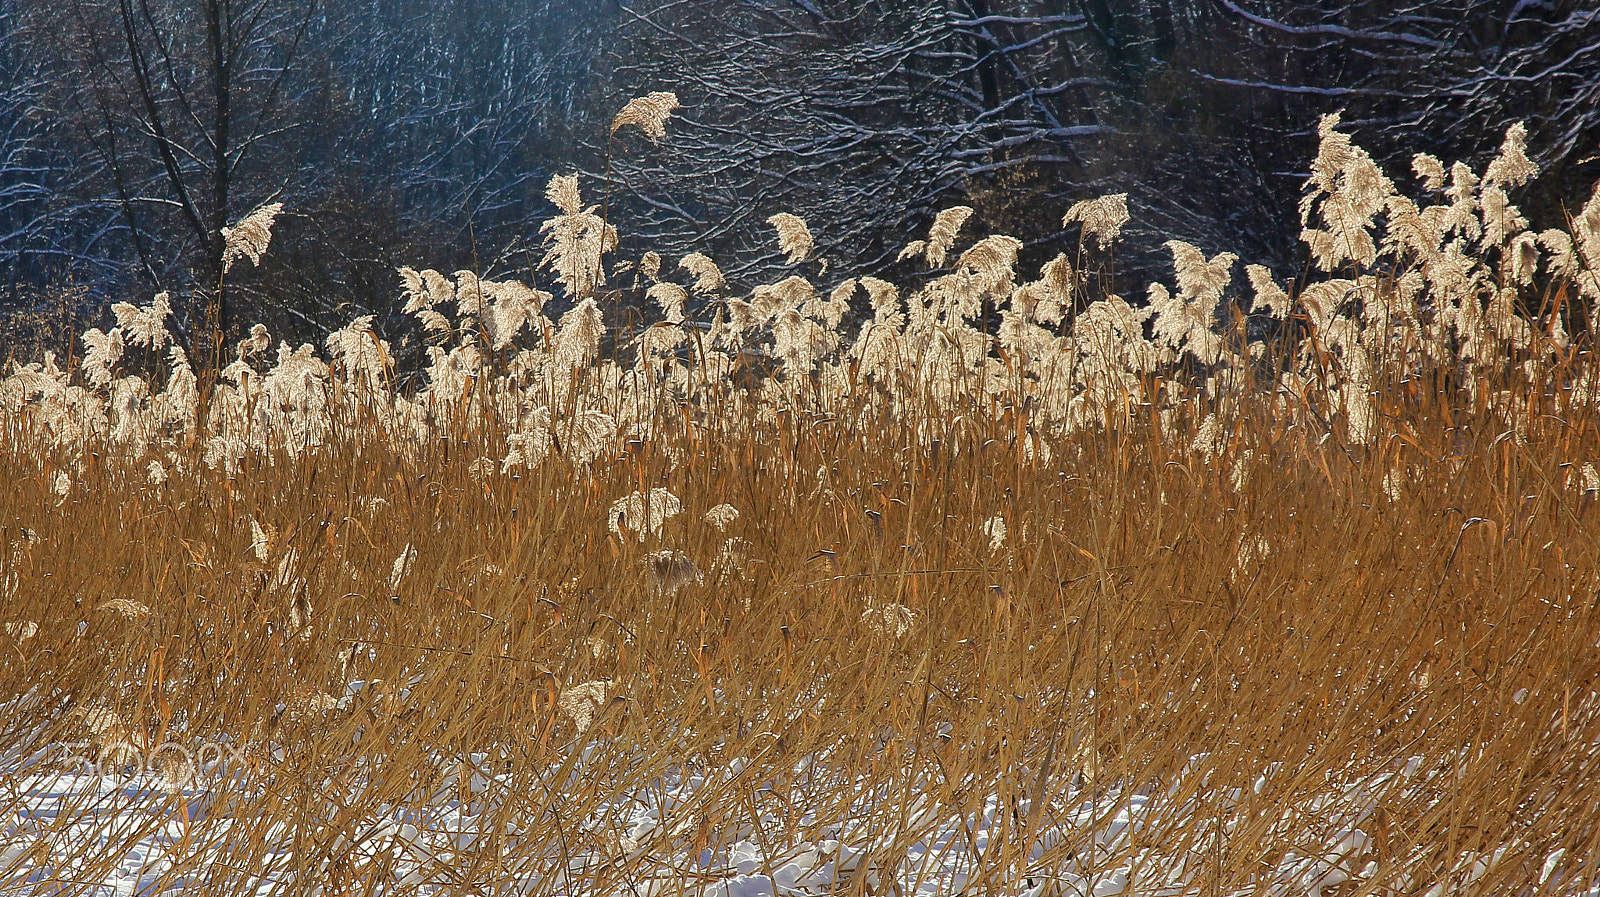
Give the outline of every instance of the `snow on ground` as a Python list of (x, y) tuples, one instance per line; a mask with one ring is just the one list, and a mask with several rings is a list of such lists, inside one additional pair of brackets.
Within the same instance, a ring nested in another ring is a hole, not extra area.
[[(1036, 815), (1027, 801), (978, 794), (957, 807), (939, 805), (932, 792), (900, 778), (898, 784), (844, 779), (823, 754), (799, 759), (783, 783), (744, 781), (749, 761), (735, 758), (716, 770), (689, 765), (585, 806), (574, 843), (549, 843), (548, 827), (504, 809), (529, 782), (526, 772), (514, 780), (499, 756), (436, 757), (437, 781), (360, 818), (315, 853), (345, 863), (343, 870), (296, 860), (297, 835), (281, 823), (250, 817), (263, 784), (232, 749), (195, 747), (192, 764), (90, 764), (74, 758), (83, 745), (52, 744), (31, 753), (0, 753), (0, 895), (154, 895), (226, 890), (236, 894), (336, 893), (339, 873), (381, 878), (380, 892), (447, 894), (471, 884), (469, 866), (489, 850), (498, 850), (496, 893), (800, 897), (847, 892), (862, 883), (874, 894), (929, 895), (1005, 893), (1031, 897), (1108, 897), (1121, 894), (1180, 895), (1203, 889), (1221, 844), (1253, 817), (1258, 844), (1264, 810), (1271, 842), (1290, 845), (1237, 894), (1318, 896), (1380, 875), (1395, 884), (1395, 860), (1383, 868), (1370, 826), (1381, 795), (1431, 788), (1443, 767), (1414, 758), (1375, 773), (1327, 778), (1325, 787), (1279, 806), (1267, 807), (1275, 766), (1263, 770), (1252, 788), (1209, 789), (1205, 757), (1195, 757), (1189, 770), (1157, 788), (1085, 787), (1078, 778)], [(1509, 856), (1527, 862), (1515, 840), (1488, 854), (1463, 854), (1448, 881), (1399, 881), (1404, 892), (1439, 897), (1466, 889)], [(699, 810), (737, 782), (750, 789), (757, 818), (708, 828)], [(542, 783), (552, 790), (603, 774), (605, 744), (594, 741)], [(330, 819), (338, 806), (359, 806), (360, 769), (320, 784)], [(1600, 888), (1561, 881), (1559, 850), (1545, 859), (1541, 891), (1600, 897)], [(246, 867), (228, 852), (230, 841), (265, 843), (268, 851)], [(1039, 829), (1025, 860), (1012, 846), (1031, 824)]]
[[(1170, 830), (1174, 808), (1163, 793), (1076, 792), (1043, 830), (1027, 864), (997, 871), (984, 854), (1011, 812), (990, 796), (978, 813), (940, 813), (924, 795), (911, 800), (900, 830), (920, 833), (908, 842), (886, 832), (833, 823), (812, 839), (775, 844), (749, 827), (697, 840), (689, 816), (672, 811), (692, 804), (698, 791), (716, 785), (717, 774), (668, 777), (642, 792), (617, 795), (587, 822), (614, 826), (613, 854), (581, 853), (562, 858), (558, 845), (524, 845), (517, 823), (497, 818), (495, 794), (506, 782), (486, 769), (487, 756), (469, 757), (470, 798), (463, 800), (454, 787), (370, 819), (331, 854), (349, 856), (353, 866), (383, 862), (389, 888), (424, 894), (448, 892), (460, 884), (453, 855), (494, 832), (520, 877), (511, 893), (593, 893), (594, 874), (602, 865), (633, 860), (638, 870), (614, 894), (700, 893), (709, 897), (820, 895), (849, 887), (861, 875), (876, 894), (892, 890), (891, 876), (902, 894), (932, 895), (998, 891), (1035, 895), (1181, 894), (1206, 871), (1207, 856), (1166, 852), (1150, 835)], [(221, 825), (236, 824), (216, 799), (249, 782), (202, 778), (177, 788), (158, 774), (107, 775), (73, 772), (4, 776), (12, 811), (0, 826), (0, 892), (11, 895), (74, 893), (97, 895), (178, 894), (191, 890), (218, 858), (191, 854), (188, 829), (209, 817)], [(1370, 837), (1361, 828), (1364, 795), (1384, 782), (1372, 781), (1338, 788), (1285, 814), (1327, 822), (1319, 846), (1290, 852), (1261, 880), (1259, 893), (1319, 897), (1327, 888), (1374, 874)], [(296, 889), (292, 837), (280, 831), (284, 841), (271, 849), (263, 867), (235, 879), (242, 893), (284, 893)], [(1499, 856), (1464, 857), (1463, 885), (1484, 873)], [(857, 799), (864, 821), (886, 818), (870, 812), (873, 803), (904, 798), (877, 792)], [(902, 843), (893, 854), (872, 846)]]

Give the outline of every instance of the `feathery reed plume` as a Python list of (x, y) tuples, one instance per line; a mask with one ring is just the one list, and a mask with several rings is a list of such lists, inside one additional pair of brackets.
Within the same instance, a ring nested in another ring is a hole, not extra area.
[(413, 314), (425, 308), (431, 308), (435, 303), (423, 274), (408, 266), (403, 266), (397, 269), (402, 281), (403, 295), (406, 301), (402, 308), (402, 314)]
[(658, 281), (663, 263), (662, 255), (652, 250), (644, 253), (637, 264), (638, 274), (652, 282)]
[(1192, 450), (1204, 456), (1213, 465), (1225, 449), (1228, 435), (1216, 413), (1211, 413), (1206, 416), (1197, 430), (1191, 445)]
[(121, 359), (124, 353), (125, 343), (124, 334), (120, 328), (114, 328), (108, 333), (95, 329), (88, 330), (82, 334), (81, 339), (87, 350), (82, 361), (82, 370), (92, 385), (102, 387), (108, 385), (112, 378), (111, 370)]
[(611, 124), (610, 133), (614, 134), (620, 129), (629, 125), (640, 127), (653, 141), (665, 137), (665, 126), (672, 113), (680, 107), (677, 95), (672, 92), (653, 92), (629, 101), (616, 116)]
[(920, 247), (929, 268), (938, 268), (944, 265), (947, 253), (953, 245), (960, 230), (973, 213), (973, 209), (966, 206), (956, 206), (940, 211), (936, 216), (924, 245)]
[(1022, 246), (1021, 240), (1005, 235), (991, 235), (981, 240), (965, 251), (958, 260), (956, 267), (975, 279), (975, 287), (978, 292), (990, 292), (996, 294), (1008, 294), (1012, 287), (1017, 254)]
[(618, 242), (616, 229), (596, 214), (597, 206), (583, 207), (576, 175), (552, 177), (545, 195), (562, 211), (561, 215), (544, 223), (540, 231), (546, 234), (547, 251), (539, 267), (555, 271), (570, 296), (581, 299), (592, 297), (605, 280), (603, 256), (616, 249)]
[(1079, 276), (1064, 253), (1059, 253), (1042, 267), (1037, 285), (1044, 288), (1028, 317), (1035, 323), (1053, 326), (1059, 323), (1072, 305), (1079, 282)]
[(1082, 236), (1085, 242), (1093, 241), (1100, 250), (1108, 247), (1118, 239), (1121, 229), (1130, 219), (1126, 192), (1076, 202), (1063, 217), (1063, 227), (1076, 221), (1082, 225)]
[(981, 533), (989, 538), (989, 550), (991, 554), (999, 551), (1004, 545), (1007, 538), (1008, 532), (1004, 516), (996, 515), (985, 521), (981, 528)]
[(1520, 186), (1538, 175), (1540, 169), (1526, 156), (1526, 140), (1527, 130), (1524, 123), (1518, 121), (1508, 129), (1498, 155), (1486, 169), (1483, 180), (1487, 184), (1503, 187), (1513, 187)]
[(241, 360), (264, 353), (271, 347), (271, 340), (269, 330), (262, 324), (258, 323), (253, 325), (248, 335), (236, 344), (237, 358)]
[(915, 612), (899, 603), (891, 602), (879, 602), (874, 598), (869, 597), (867, 607), (860, 617), (866, 628), (876, 636), (894, 639), (902, 638), (911, 632), (916, 622), (917, 616)]
[(399, 585), (411, 571), (418, 555), (417, 549), (409, 542), (394, 561), (387, 582), (391, 590), (397, 589)]
[(565, 454), (573, 464), (581, 467), (592, 463), (602, 455), (617, 433), (617, 422), (611, 415), (601, 411), (591, 409), (574, 414), (560, 430), (561, 444)]
[(481, 456), (473, 460), (468, 468), (469, 474), (475, 482), (483, 482), (493, 475), (497, 464), (487, 456)]
[(588, 367), (599, 354), (600, 340), (604, 333), (604, 324), (601, 311), (592, 297), (584, 300), (561, 317), (550, 354), (553, 360), (566, 370), (574, 370)]
[(130, 303), (121, 302), (111, 305), (118, 322), (117, 327), (124, 333), (126, 342), (132, 345), (159, 350), (170, 338), (164, 322), (171, 313), (168, 293), (162, 291), (154, 297), (150, 305), (142, 309)]
[(1231, 267), (1239, 259), (1236, 254), (1228, 252), (1219, 253), (1208, 261), (1199, 249), (1185, 242), (1174, 240), (1164, 244), (1172, 253), (1181, 296), (1215, 303), (1221, 300), (1223, 291), (1231, 281)]
[(331, 357), (342, 365), (352, 380), (363, 384), (370, 388), (375, 387), (384, 380), (393, 363), (388, 342), (377, 337), (372, 328), (375, 315), (366, 315), (357, 318), (346, 327), (330, 334), (324, 342)]
[(1280, 320), (1287, 319), (1292, 303), (1288, 295), (1273, 278), (1270, 270), (1260, 265), (1247, 265), (1246, 272), (1255, 294), (1255, 299), (1251, 311), (1264, 312)]
[(540, 325), (543, 307), (554, 297), (550, 293), (525, 285), (518, 280), (503, 281), (480, 281), (479, 285), (490, 300), (481, 319), (491, 346), (495, 351), (506, 349), (523, 329), (533, 324), (537, 330)]
[(1446, 182), (1446, 173), (1442, 163), (1438, 158), (1430, 154), (1420, 153), (1414, 155), (1412, 163), (1413, 171), (1422, 182), (1427, 190), (1434, 191), (1439, 191), (1444, 189)]
[(119, 598), (109, 600), (98, 605), (96, 610), (119, 618), (128, 621), (139, 621), (149, 618), (152, 614), (151, 608), (146, 605), (131, 599)]
[(554, 440), (551, 430), (551, 416), (549, 407), (540, 406), (524, 416), (517, 431), (507, 437), (508, 452), (501, 464), (501, 472), (509, 472), (520, 467), (533, 467), (543, 461), (553, 448)]
[(1182, 241), (1173, 240), (1164, 244), (1173, 253), (1179, 291), (1175, 296), (1159, 284), (1151, 284), (1149, 290), (1150, 307), (1156, 314), (1154, 333), (1157, 342), (1166, 352), (1169, 360), (1176, 359), (1186, 349), (1207, 365), (1216, 363), (1222, 355), (1224, 343), (1215, 332), (1217, 307), (1222, 299), (1222, 292), (1231, 281), (1231, 269), (1238, 257), (1232, 253), (1220, 253), (1208, 260), (1199, 249)]
[(647, 298), (657, 303), (663, 314), (663, 320), (671, 324), (682, 324), (685, 317), (685, 307), (688, 300), (688, 292), (676, 284), (663, 282), (652, 285), (646, 293)]
[(725, 285), (723, 275), (714, 261), (704, 254), (696, 252), (683, 256), (678, 265), (696, 277), (696, 281), (691, 288), (696, 292), (705, 295), (721, 291)]
[[(1377, 258), (1377, 248), (1370, 233), (1376, 214), (1385, 208), (1394, 190), (1393, 184), (1365, 151), (1353, 144), (1348, 136), (1336, 130), (1341, 118), (1338, 113), (1323, 116), (1318, 126), (1319, 150), (1307, 182), (1307, 192), (1300, 204), (1304, 240), (1311, 249), (1317, 266), (1324, 271), (1330, 271), (1348, 260), (1370, 266)], [(1313, 209), (1317, 210), (1326, 228), (1310, 227)]]
[(270, 559), (277, 540), (277, 529), (269, 524), (263, 524), (253, 518), (250, 522), (251, 528), (251, 540), (250, 551), (259, 560), (264, 562)]
[(781, 251), (787, 253), (786, 264), (793, 265), (805, 260), (814, 248), (813, 237), (805, 221), (799, 217), (789, 213), (777, 213), (767, 219), (767, 223), (773, 225), (777, 231)]
[(620, 537), (624, 536), (626, 530), (632, 530), (642, 543), (648, 535), (658, 534), (666, 520), (680, 513), (681, 505), (679, 499), (664, 487), (655, 487), (647, 492), (636, 491), (612, 503), (608, 515), (609, 530)]
[(581, 214), (583, 207), (578, 176), (574, 174), (553, 176), (547, 184), (545, 197), (565, 215), (571, 216)]
[(457, 315), (463, 318), (481, 316), (487, 304), (487, 297), (478, 277), (475, 273), (469, 270), (458, 270), (455, 274), (456, 285), (455, 292)]
[(447, 334), (451, 332), (452, 328), (450, 321), (446, 316), (432, 308), (423, 308), (414, 313), (423, 327), (425, 333), (440, 333)]
[(725, 532), (740, 516), (739, 511), (733, 505), (726, 503), (720, 503), (704, 513), (703, 518), (720, 532)]
[(613, 679), (601, 679), (588, 681), (562, 690), (557, 705), (560, 713), (568, 719), (579, 733), (586, 732), (592, 725), (599, 710), (606, 705), (613, 686)]
[(641, 562), (655, 590), (671, 596), (684, 586), (699, 582), (701, 578), (701, 573), (690, 557), (681, 551), (673, 549), (664, 549), (647, 554)]
[(898, 288), (893, 284), (875, 277), (861, 277), (861, 286), (866, 289), (874, 315), (873, 324), (897, 330), (904, 327), (905, 319), (901, 306)]
[(232, 227), (224, 227), (221, 233), (224, 240), (223, 273), (227, 274), (239, 259), (248, 258), (253, 266), (259, 265), (261, 259), (269, 247), (275, 221), (283, 208), (282, 203), (270, 203), (259, 208), (247, 215)]

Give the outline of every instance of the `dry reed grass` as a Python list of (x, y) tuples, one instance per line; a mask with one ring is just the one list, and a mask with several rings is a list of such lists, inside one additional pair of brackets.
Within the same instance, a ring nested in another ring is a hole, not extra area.
[[(1465, 239), (1360, 238), (1381, 206), (1420, 229), (1400, 200), (1338, 199), (1316, 241), (1319, 257), (1350, 276), (1296, 291), (1297, 313), (1265, 343), (1216, 314), (1232, 259), (1191, 254), (1146, 336), (1147, 312), (1105, 296), (1069, 322), (1085, 254), (1033, 285), (1013, 283), (1014, 247), (984, 239), (902, 311), (882, 280), (869, 285), (875, 312), (852, 347), (806, 334), (837, 313), (805, 283), (726, 302), (712, 329), (765, 320), (787, 368), (753, 390), (731, 387), (724, 368), (761, 338), (755, 328), (686, 337), (628, 372), (599, 360), (592, 262), (610, 238), (571, 190), (549, 265), (571, 292), (574, 311), (528, 325), (552, 361), (519, 367), (473, 340), (488, 312), (458, 312), (462, 278), (415, 274), (414, 302), (445, 321), (427, 396), (395, 397), (386, 348), (367, 322), (329, 341), (332, 365), (284, 346), (270, 371), (241, 360), (213, 406), (185, 418), (149, 386), (138, 397), (154, 422), (90, 407), (92, 389), (42, 366), (7, 382), (0, 563), (7, 642), (0, 644), (0, 827), (26, 852), (0, 851), (0, 890), (30, 892), (106, 880), (131, 841), (177, 825), (151, 891), (325, 893), (701, 893), (721, 875), (695, 859), (759, 841), (767, 859), (832, 844), (836, 893), (904, 893), (909, 846), (963, 831), (970, 864), (946, 893), (1150, 892), (1157, 877), (1182, 894), (1579, 894), (1600, 880), (1600, 804), (1591, 793), (1600, 751), (1600, 571), (1592, 465), (1600, 455), (1594, 354), (1560, 330), (1592, 301), (1594, 224), (1537, 236), (1554, 267), (1517, 285), (1517, 232), (1478, 255)], [(97, 745), (226, 744), (239, 755), (204, 769), (203, 792), (149, 792), (109, 837), (77, 837), (71, 812), (27, 814), (19, 782), (46, 766), (47, 745), (96, 739)], [(476, 834), (421, 858), (416, 825), (440, 796), (478, 810)], [(694, 770), (722, 772), (641, 830), (616, 817), (618, 796), (655, 796)], [(1336, 140), (1319, 171), (1375, 189), (1359, 154)], [(1119, 200), (1078, 211), (1092, 241), (1111, 240), (1126, 214)], [(1466, 258), (1497, 286), (1465, 297), (1437, 292)], [(1259, 303), (1280, 321), (1290, 296), (1253, 270)], [(1015, 296), (996, 334), (968, 306)], [(916, 251), (940, 258), (955, 238), (955, 215)], [(703, 293), (725, 289), (705, 259), (685, 263)], [(125, 382), (99, 336), (105, 395)], [(1358, 268), (1387, 250), (1399, 268)]]

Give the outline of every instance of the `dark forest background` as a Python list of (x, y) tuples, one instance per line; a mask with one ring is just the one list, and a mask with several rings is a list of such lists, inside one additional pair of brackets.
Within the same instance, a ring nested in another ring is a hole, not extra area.
[[(229, 274), (233, 330), (264, 321), (278, 338), (313, 339), (361, 314), (396, 314), (400, 264), (533, 279), (550, 175), (582, 171), (586, 202), (602, 202), (624, 237), (619, 257), (706, 251), (738, 288), (769, 278), (782, 262), (766, 218), (783, 211), (806, 218), (832, 271), (905, 278), (894, 257), (945, 206), (975, 207), (968, 233), (1005, 232), (1025, 240), (1024, 268), (1062, 249), (1061, 215), (1074, 200), (1126, 191), (1133, 217), (1114, 263), (1127, 296), (1170, 269), (1162, 241), (1182, 238), (1210, 252), (1229, 250), (1291, 278), (1303, 267), (1296, 208), (1321, 114), (1344, 110), (1343, 125), (1404, 184), (1413, 152), (1483, 165), (1514, 121), (1528, 123), (1530, 152), (1545, 174), (1517, 198), (1537, 226), (1555, 226), (1600, 176), (1600, 12), (1587, 0), (591, 0), (0, 0), (0, 341), (61, 347), (105, 303), (170, 291), (178, 330), (196, 332), (222, 260), (221, 228), (268, 201), (286, 205), (262, 267)], [(608, 140), (609, 118), (632, 96), (674, 90), (684, 105), (658, 144), (631, 128)]]

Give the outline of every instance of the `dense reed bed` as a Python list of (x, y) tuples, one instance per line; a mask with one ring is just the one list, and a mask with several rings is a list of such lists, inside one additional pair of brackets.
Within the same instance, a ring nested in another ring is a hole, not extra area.
[[(1600, 247), (1600, 193), (1557, 228), (1535, 233), (1507, 197), (1532, 175), (1516, 129), (1483, 174), (1418, 156), (1421, 200), (1408, 198), (1328, 119), (1303, 210), (1314, 269), (1293, 285), (1175, 241), (1175, 281), (1133, 304), (1105, 291), (1123, 200), (1089, 200), (1068, 217), (1081, 239), (1029, 281), (1015, 270), (1015, 240), (960, 237), (967, 210), (951, 209), (909, 250), (934, 271), (919, 290), (831, 274), (811, 258), (807, 222), (773, 218), (795, 276), (736, 297), (704, 256), (613, 264), (614, 233), (566, 177), (551, 183), (550, 292), (518, 281), (405, 270), (403, 297), (431, 363), (412, 383), (365, 318), (316, 347), (274, 347), (264, 330), (241, 342), (212, 390), (166, 340), (164, 302), (116, 307), (117, 328), (86, 334), (82, 360), (18, 366), (0, 388), (0, 618), (0, 890), (19, 893), (621, 894), (1581, 894), (1600, 885), (1600, 691), (1598, 366), (1590, 349)], [(609, 304), (631, 289), (660, 309), (648, 328), (608, 328)], [(245, 258), (267, 251), (271, 210), (236, 229)], [(663, 122), (676, 102), (654, 94), (617, 126)]]

